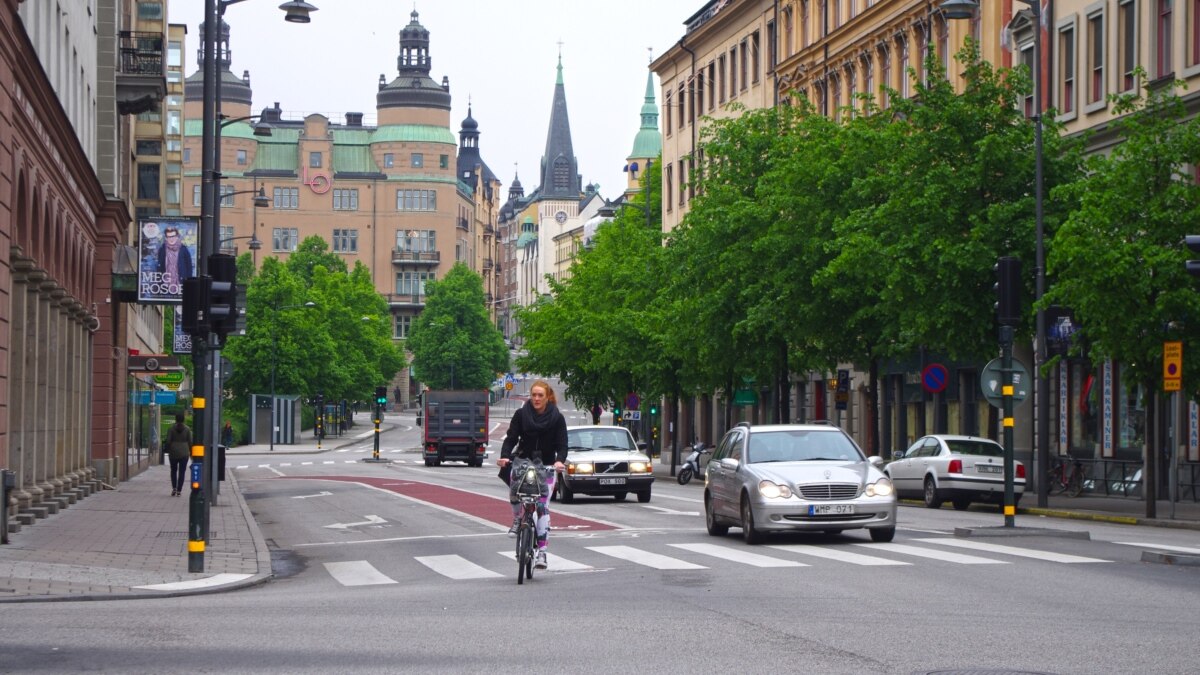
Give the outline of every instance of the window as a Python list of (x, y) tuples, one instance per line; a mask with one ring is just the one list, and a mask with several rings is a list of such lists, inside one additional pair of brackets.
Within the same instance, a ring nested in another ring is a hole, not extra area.
[(174, 68), (182, 68), (182, 43), (178, 41), (169, 41), (168, 45), (167, 66)]
[(689, 86), (689, 93), (687, 106), (688, 114), (688, 123), (695, 125), (696, 96), (695, 87), (692, 79), (689, 78), (688, 82)]
[(664, 93), (664, 102), (663, 106), (664, 110), (665, 128), (665, 132), (668, 137), (673, 134), (673, 118), (671, 114), (672, 96), (670, 92)]
[(332, 243), (333, 251), (337, 253), (357, 253), (357, 229), (341, 229), (335, 228), (333, 231), (333, 241)]
[(297, 228), (281, 228), (277, 227), (273, 228), (272, 239), (273, 251), (278, 252), (291, 252), (296, 250), (298, 242), (298, 232)]
[(1061, 29), (1059, 33), (1060, 66), (1061, 72), (1060, 80), (1061, 84), (1061, 90), (1060, 113), (1065, 114), (1074, 112), (1075, 90), (1075, 77), (1076, 51), (1074, 26)]
[(348, 210), (353, 211), (358, 210), (358, 189), (333, 189), (333, 210)]
[(684, 83), (679, 83), (677, 91), (677, 118), (678, 126), (682, 132), (685, 125), (685, 100), (686, 92)]
[(394, 315), (394, 338), (399, 339), (406, 339), (411, 328), (412, 317), (407, 315)]
[(385, 153), (383, 156), (384, 168), (390, 168), (394, 167), (394, 153)]
[(1190, 0), (1189, 8), (1188, 10), (1190, 14), (1188, 24), (1188, 62), (1190, 66), (1200, 65), (1200, 0)]
[(299, 188), (291, 188), (277, 187), (273, 189), (273, 208), (278, 209), (283, 209), (294, 210), (299, 208)]
[(741, 90), (747, 90), (749, 82), (747, 74), (748, 62), (748, 44), (746, 40), (742, 40), (740, 44), (739, 73), (739, 79)]
[(449, 156), (446, 154), (441, 154), (439, 157), (439, 167), (442, 169), (447, 169), (449, 166)]
[(862, 67), (864, 75), (864, 94), (869, 96), (874, 94), (874, 76), (872, 58), (869, 53), (864, 53), (862, 57)]
[(716, 66), (714, 62), (710, 62), (708, 66), (707, 86), (708, 92), (708, 108), (710, 111), (714, 110), (716, 103)]
[(1157, 0), (1157, 19), (1155, 36), (1156, 40), (1156, 76), (1160, 78), (1169, 76), (1173, 73), (1172, 54), (1172, 40), (1171, 36), (1172, 22), (1173, 0)]
[(180, 203), (180, 179), (176, 178), (166, 180), (166, 188), (164, 202), (168, 204), (178, 206)]
[(684, 204), (686, 184), (685, 164), (683, 160), (679, 160), (678, 165), (678, 171), (679, 175), (678, 179), (679, 197), (679, 204), (682, 208)]
[(434, 211), (437, 209), (436, 198), (437, 194), (435, 190), (413, 189), (398, 189), (397, 194), (396, 208), (400, 211)]
[(183, 163), (186, 164), (190, 163), (190, 159), (191, 149), (190, 147), (184, 147), (182, 151)]
[(752, 32), (750, 40), (750, 50), (752, 59), (751, 76), (753, 83), (758, 83), (759, 79), (760, 63), (760, 43), (759, 31)]
[(1137, 66), (1137, 22), (1136, 5), (1134, 0), (1127, 0), (1119, 5), (1119, 37), (1121, 85), (1121, 91), (1130, 91), (1135, 87), (1134, 71)]
[(735, 46), (729, 50), (729, 94), (730, 98), (736, 97), (738, 89), (737, 83), (738, 79), (738, 68), (737, 47)]
[(139, 156), (160, 156), (162, 153), (162, 145), (161, 141), (153, 140), (136, 140), (136, 154)]
[(829, 113), (836, 122), (841, 119), (841, 91), (840, 80), (836, 74), (831, 74), (828, 82), (829, 94), (829, 98), (831, 106)]
[(138, 114), (137, 119), (141, 122), (156, 123), (161, 122), (161, 113), (157, 110), (150, 110)]
[(237, 149), (236, 152), (236, 165), (243, 166), (247, 164), (247, 151), (243, 149)]
[(197, 184), (193, 185), (192, 206), (197, 207), (201, 206), (201, 184)]
[(322, 152), (309, 152), (309, 168), (320, 168), (322, 165)]
[(948, 44), (949, 34), (949, 26), (945, 20), (939, 20), (936, 29), (936, 34), (938, 58), (947, 78), (949, 77), (951, 64), (950, 61), (950, 52)]
[(148, 20), (161, 20), (163, 16), (162, 2), (143, 1), (139, 1), (137, 5), (139, 19)]
[(436, 251), (436, 232), (432, 230), (397, 230), (396, 235), (396, 252), (427, 253)]
[(888, 94), (885, 87), (892, 87), (891, 61), (890, 54), (885, 44), (881, 44), (878, 49), (879, 53), (879, 60), (881, 72), (881, 84), (879, 94), (879, 103), (882, 108), (886, 109), (889, 105)]
[(899, 92), (903, 99), (911, 97), (911, 78), (909, 74), (909, 58), (908, 43), (906, 38), (902, 36), (897, 39), (897, 49), (899, 53), (899, 69), (900, 85)]
[(1089, 61), (1088, 66), (1090, 75), (1088, 84), (1087, 101), (1091, 103), (1102, 101), (1105, 95), (1104, 71), (1105, 51), (1104, 17), (1102, 13), (1088, 17), (1088, 39), (1090, 48), (1088, 54)]
[(161, 168), (159, 164), (150, 164), (138, 163), (138, 169), (137, 192), (137, 199), (146, 200), (158, 200), (160, 197), (160, 188), (159, 181)]
[[(1020, 46), (1019, 55), (1019, 63), (1029, 70), (1030, 74), (1034, 73), (1034, 66), (1032, 42)], [(1035, 113), (1034, 106), (1033, 93), (1031, 92), (1024, 96), (1023, 107), (1025, 117), (1032, 119)]]
[(766, 29), (768, 40), (768, 64), (769, 72), (774, 73), (777, 64), (778, 42), (776, 31), (776, 25), (774, 21), (768, 21)]
[(693, 116), (697, 110), (703, 115), (704, 105), (704, 94), (705, 90), (704, 69), (705, 68), (701, 67), (695, 78), (695, 84), (693, 102)]
[(426, 282), (435, 280), (435, 273), (427, 271), (402, 271), (396, 273), (396, 294), (401, 295), (410, 295), (416, 297), (424, 297)]
[(718, 77), (719, 103), (724, 104), (726, 100), (726, 82), (725, 78), (726, 68), (726, 58), (723, 53), (718, 59)]
[(220, 194), (220, 206), (224, 208), (234, 207), (234, 202), (233, 194), (235, 191), (234, 186), (221, 184), (219, 192)]
[(664, 182), (666, 193), (664, 201), (667, 211), (671, 211), (673, 202), (672, 198), (673, 194), (673, 166), (669, 164), (666, 168), (666, 174)]
[(182, 148), (182, 142), (178, 139), (168, 139), (166, 142), (166, 148), (167, 152), (181, 152)]
[(226, 244), (230, 244), (231, 248), (232, 246), (231, 242), (234, 240), (235, 234), (235, 229), (233, 226), (221, 225), (219, 229), (219, 235), (218, 248), (224, 248)]
[(411, 168), (423, 168), (424, 165), (423, 160), (423, 153), (412, 153), (410, 163)]
[(165, 133), (169, 135), (177, 136), (182, 134), (181, 119), (181, 110), (168, 110), (167, 115), (167, 121)]

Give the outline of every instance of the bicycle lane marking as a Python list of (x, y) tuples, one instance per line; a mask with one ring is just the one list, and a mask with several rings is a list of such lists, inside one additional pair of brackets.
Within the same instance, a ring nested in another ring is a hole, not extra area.
[[(407, 479), (361, 476), (281, 476), (275, 480), (328, 480), (358, 484), (392, 493), (403, 498), (449, 512), (463, 514), (475, 520), (507, 528), (511, 523), (511, 511), (500, 507), (507, 504), (507, 500), (499, 497), (488, 496), (455, 488)], [(574, 532), (589, 532), (608, 531), (620, 529), (617, 525), (566, 514), (551, 506), (551, 523), (555, 530), (570, 530)]]

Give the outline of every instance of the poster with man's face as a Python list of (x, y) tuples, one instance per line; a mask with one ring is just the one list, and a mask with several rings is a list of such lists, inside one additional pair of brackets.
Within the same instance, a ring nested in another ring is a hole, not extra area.
[(195, 276), (196, 272), (199, 227), (197, 218), (185, 217), (159, 216), (139, 221), (139, 249), (138, 299), (140, 303), (155, 304), (176, 304), (182, 302), (182, 280)]

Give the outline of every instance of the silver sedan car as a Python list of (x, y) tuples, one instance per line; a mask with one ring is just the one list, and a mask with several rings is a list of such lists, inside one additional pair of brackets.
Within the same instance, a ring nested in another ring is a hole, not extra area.
[(750, 544), (761, 543), (766, 532), (794, 530), (839, 533), (846, 529), (867, 528), (873, 541), (890, 542), (895, 536), (897, 504), (890, 480), (880, 471), (880, 458), (867, 458), (851, 438), (838, 427), (824, 424), (753, 425), (743, 422), (726, 433), (706, 467), (704, 498), (706, 526), (710, 535), (723, 537), (731, 526), (740, 527), (745, 541)]

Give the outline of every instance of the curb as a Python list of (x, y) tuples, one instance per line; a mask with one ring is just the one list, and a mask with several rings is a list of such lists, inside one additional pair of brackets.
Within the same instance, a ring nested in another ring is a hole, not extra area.
[[(1200, 522), (1184, 520), (1172, 520), (1118, 515), (1088, 511), (1077, 511), (1059, 508), (1017, 507), (1017, 515), (1024, 515), (1050, 517), (1065, 519), (1128, 525), (1155, 527), (1173, 529), (1180, 529), (1200, 531)], [(915, 506), (924, 506), (923, 501), (911, 499), (901, 499), (897, 501), (902, 505)], [(978, 505), (972, 504), (969, 510), (994, 510), (994, 505)]]

